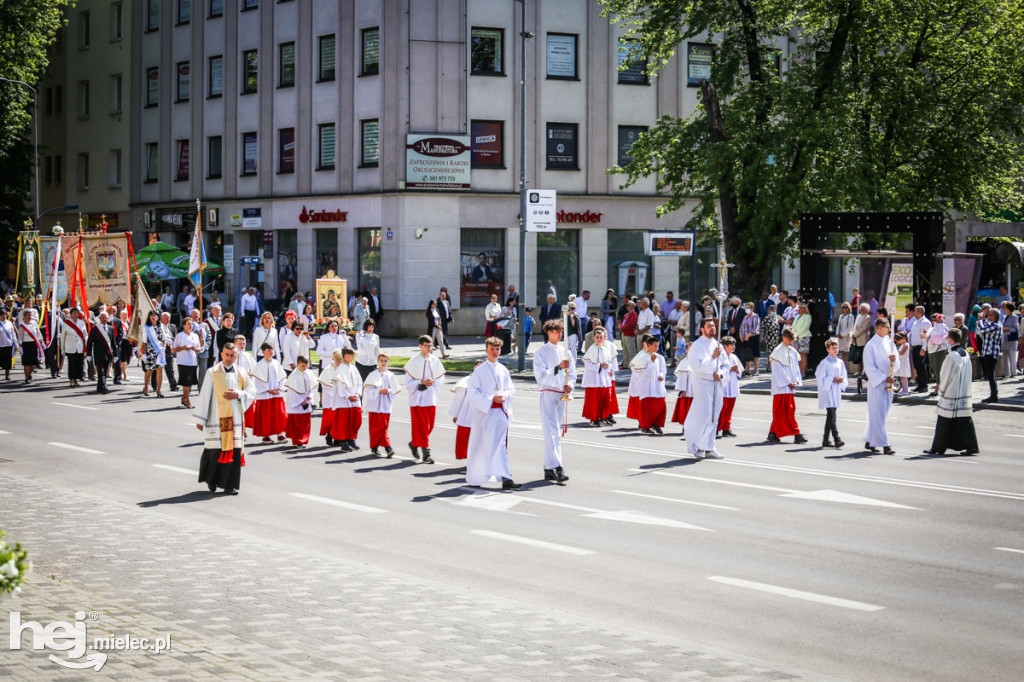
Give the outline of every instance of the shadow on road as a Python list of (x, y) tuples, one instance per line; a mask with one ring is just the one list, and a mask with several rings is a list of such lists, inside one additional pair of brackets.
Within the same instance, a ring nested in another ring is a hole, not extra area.
[(953, 458), (972, 458), (977, 456), (975, 454), (967, 453), (957, 453), (938, 454), (923, 454), (904, 458), (905, 461), (914, 460), (946, 459)]
[(456, 468), (438, 469), (433, 469), (419, 473), (414, 473), (413, 477), (434, 477), (450, 475), (459, 475), (464, 473), (464, 467), (454, 467)]
[[(358, 468), (353, 471), (356, 473), (369, 473), (381, 471), (392, 471), (404, 469), (411, 467), (417, 466), (417, 462), (405, 460), (398, 460), (384, 466)], [(371, 455), (366, 459), (375, 460), (381, 459)]]
[(137, 503), (139, 507), (148, 508), (170, 504), (180, 504), (184, 503), (208, 501), (225, 496), (205, 491), (196, 490), (178, 496), (141, 502)]

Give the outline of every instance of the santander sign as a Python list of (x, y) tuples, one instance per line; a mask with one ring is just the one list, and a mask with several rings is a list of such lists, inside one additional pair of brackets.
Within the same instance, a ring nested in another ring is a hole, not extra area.
[(324, 210), (318, 211), (307, 211), (307, 207), (303, 206), (302, 211), (299, 216), (299, 221), (304, 224), (308, 222), (318, 223), (323, 222), (347, 222), (347, 211), (328, 211)]

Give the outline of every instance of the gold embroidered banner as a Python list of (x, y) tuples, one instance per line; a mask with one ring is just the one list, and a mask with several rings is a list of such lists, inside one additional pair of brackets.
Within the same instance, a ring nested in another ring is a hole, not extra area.
[(83, 235), (82, 264), (85, 276), (86, 296), (90, 307), (99, 302), (112, 305), (119, 301), (130, 302), (130, 289), (127, 234), (112, 234)]

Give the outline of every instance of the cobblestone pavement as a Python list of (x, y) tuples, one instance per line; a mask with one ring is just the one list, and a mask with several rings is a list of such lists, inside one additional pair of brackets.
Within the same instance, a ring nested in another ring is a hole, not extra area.
[[(28, 549), (35, 566), (20, 596), (2, 603), (0, 678), (18, 680), (162, 679), (274, 680), (319, 679), (360, 680), (649, 680), (789, 680), (822, 678), (727, 653), (617, 628), (364, 565), (333, 559), (244, 535), (238, 535), (19, 477), (0, 476), (0, 526)], [(32, 651), (32, 633), (24, 632), (20, 651), (8, 651), (10, 623), (6, 611), (20, 610), (22, 622), (74, 621), (76, 611), (95, 612), (96, 619), (87, 621), (89, 641), (110, 634), (153, 638), (171, 636), (170, 651), (112, 651), (100, 672), (66, 670), (48, 659), (48, 653), (67, 660), (66, 652)]]

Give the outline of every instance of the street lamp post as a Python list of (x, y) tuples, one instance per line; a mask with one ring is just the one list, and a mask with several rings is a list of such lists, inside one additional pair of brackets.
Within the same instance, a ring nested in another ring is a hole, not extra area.
[(524, 297), (526, 292), (525, 279), (526, 202), (526, 100), (526, 41), (534, 35), (526, 30), (526, 0), (514, 0), (521, 4), (520, 105), (520, 213), (519, 256), (519, 286), (517, 312), (517, 317), (519, 324), (518, 355), (518, 372), (524, 371), (528, 340), (526, 333)]
[(30, 90), (33, 95), (33, 144), (34, 148), (33, 157), (34, 185), (34, 210), (35, 222), (37, 223), (40, 216), (39, 207), (38, 161), (38, 92), (34, 87), (22, 81), (0, 77), (0, 82), (6, 82), (22, 86)]

